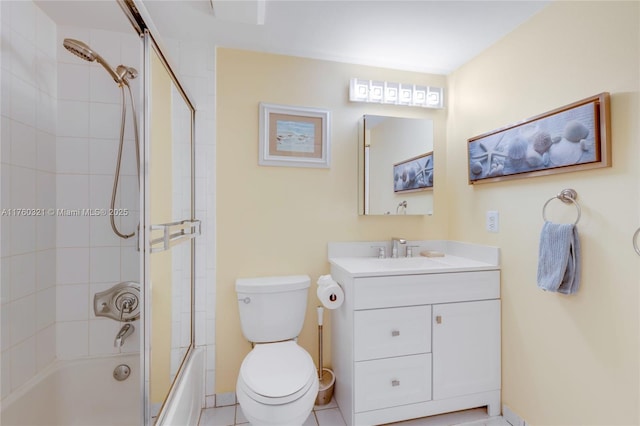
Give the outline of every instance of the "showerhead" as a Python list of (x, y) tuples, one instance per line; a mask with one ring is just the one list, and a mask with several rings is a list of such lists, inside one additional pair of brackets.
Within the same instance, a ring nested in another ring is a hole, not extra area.
[(80, 58), (90, 62), (96, 61), (102, 65), (112, 77), (116, 83), (120, 84), (124, 83), (122, 79), (102, 57), (91, 49), (88, 45), (80, 41), (73, 39), (65, 38), (63, 44), (66, 49)]
[(91, 62), (95, 61), (97, 55), (93, 52), (89, 46), (82, 42), (74, 39), (65, 38), (63, 44), (64, 47), (69, 51), (84, 60)]

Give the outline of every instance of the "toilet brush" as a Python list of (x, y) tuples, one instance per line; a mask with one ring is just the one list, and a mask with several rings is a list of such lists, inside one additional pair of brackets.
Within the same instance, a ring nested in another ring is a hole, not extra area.
[(315, 402), (316, 405), (324, 405), (329, 403), (332, 397), (335, 380), (335, 376), (332, 370), (323, 367), (323, 318), (324, 308), (320, 306), (317, 307), (318, 321), (318, 333), (319, 355), (319, 365), (318, 369), (319, 389), (318, 395)]

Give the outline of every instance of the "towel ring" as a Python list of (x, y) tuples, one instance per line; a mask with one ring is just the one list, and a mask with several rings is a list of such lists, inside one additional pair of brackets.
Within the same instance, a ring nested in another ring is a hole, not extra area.
[[(578, 202), (576, 201), (577, 195), (576, 191), (572, 189), (564, 189), (557, 195), (547, 200), (543, 207), (542, 212), (543, 220), (548, 221), (546, 214), (546, 208), (549, 203), (554, 200), (557, 199), (567, 204), (573, 203), (577, 210), (577, 217), (573, 225), (576, 225), (579, 221), (581, 217), (581, 208)], [(640, 249), (637, 249), (638, 253), (640, 254)], [(635, 243), (635, 236), (634, 241)]]
[(640, 249), (638, 245), (638, 239), (637, 241), (638, 236), (640, 233), (640, 228), (638, 228), (635, 232), (632, 240), (634, 249), (639, 256), (640, 254)]

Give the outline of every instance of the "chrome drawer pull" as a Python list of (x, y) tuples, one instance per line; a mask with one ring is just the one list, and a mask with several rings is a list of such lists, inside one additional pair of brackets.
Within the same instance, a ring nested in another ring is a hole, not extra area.
[(400, 385), (400, 381), (396, 379), (393, 379), (391, 383), (393, 387), (399, 386)]
[(392, 336), (395, 337), (399, 336), (400, 335), (400, 331), (398, 330), (393, 330), (391, 333)]

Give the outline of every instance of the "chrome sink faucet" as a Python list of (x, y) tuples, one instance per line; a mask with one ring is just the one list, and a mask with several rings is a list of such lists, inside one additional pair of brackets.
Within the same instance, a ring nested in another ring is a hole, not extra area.
[(400, 245), (406, 245), (406, 240), (401, 238), (393, 237), (392, 238), (392, 258), (396, 258), (400, 257), (400, 252), (399, 254), (400, 249)]
[(124, 324), (118, 333), (114, 341), (114, 346), (117, 348), (121, 348), (124, 343), (126, 338), (132, 334), (133, 334), (134, 330), (134, 326), (130, 324)]

